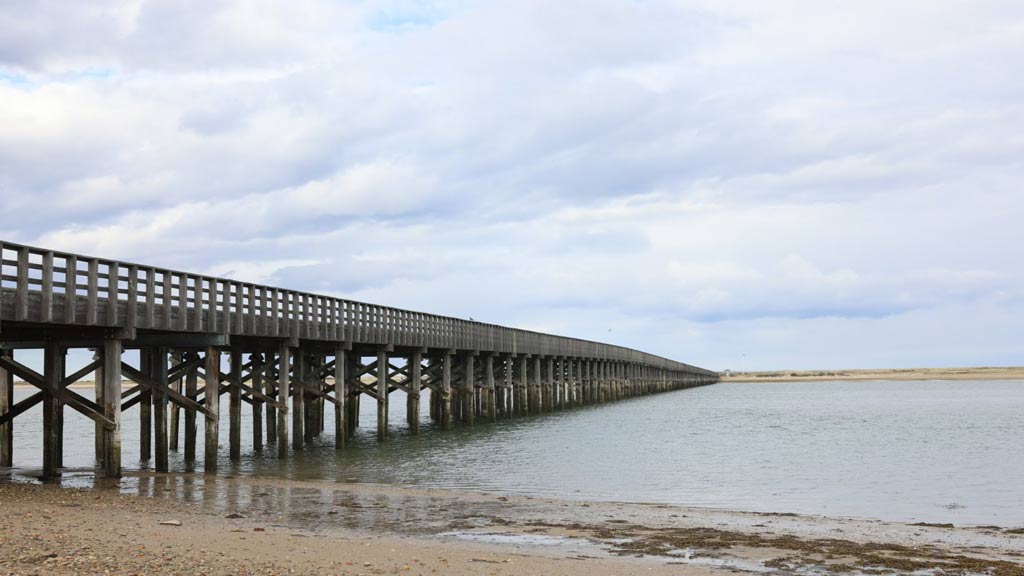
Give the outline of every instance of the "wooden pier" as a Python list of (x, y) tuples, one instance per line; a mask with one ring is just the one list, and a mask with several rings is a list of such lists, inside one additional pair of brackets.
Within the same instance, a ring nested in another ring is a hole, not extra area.
[[(162, 473), (168, 470), (168, 451), (183, 449), (185, 461), (195, 461), (199, 418), (203, 420), (206, 471), (217, 470), (222, 396), (227, 396), (229, 458), (241, 458), (243, 403), (252, 419), (252, 450), (272, 444), (283, 458), (325, 431), (326, 404), (334, 404), (334, 444), (339, 451), (358, 426), (360, 400), (377, 403), (376, 436), (383, 441), (389, 435), (388, 404), (392, 391), (405, 392), (407, 430), (419, 434), (421, 398), (426, 393), (430, 418), (443, 429), (558, 410), (717, 382), (717, 373), (628, 348), (225, 279), (0, 242), (0, 467), (12, 466), (13, 429), (18, 416), (41, 402), (43, 409), (43, 478), (59, 477), (63, 463), (63, 419), (67, 407), (95, 421), (96, 463), (103, 475), (118, 477), (121, 472), (121, 414), (130, 408), (140, 410), (140, 455)], [(92, 349), (92, 362), (72, 372), (65, 363), (68, 349)], [(18, 350), (43, 349), (42, 374), (18, 362)], [(95, 401), (79, 395), (70, 385), (95, 373)], [(14, 404), (13, 387), (15, 377), (39, 389), (34, 395)], [(126, 349), (139, 350), (139, 366), (132, 366), (121, 357)]]

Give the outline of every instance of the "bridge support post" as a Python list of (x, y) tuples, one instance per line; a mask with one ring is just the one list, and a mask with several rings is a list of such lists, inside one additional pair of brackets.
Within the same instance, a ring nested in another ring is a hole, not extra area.
[[(152, 454), (152, 433), (153, 425), (152, 416), (154, 396), (151, 390), (147, 387), (143, 387), (140, 392), (139, 411), (140, 415), (139, 446), (139, 460), (144, 461), (150, 461)], [(141, 348), (139, 352), (140, 372), (148, 376), (152, 377), (152, 350), (148, 348)]]
[(565, 361), (565, 408), (571, 408), (575, 407), (575, 377), (577, 377), (577, 370), (575, 370), (575, 358), (567, 358)]
[(319, 435), (323, 419), (320, 407), (320, 397), (313, 391), (322, 392), (322, 380), (320, 374), (321, 359), (320, 355), (307, 354), (304, 359), (304, 376), (302, 380), (305, 399), (304, 404), (305, 408), (304, 429), (304, 443), (308, 444), (312, 442), (315, 437)]
[(580, 373), (580, 405), (586, 405), (590, 404), (591, 380), (590, 366), (591, 364), (588, 359), (581, 358), (579, 361)]
[(499, 392), (499, 406), (502, 417), (507, 419), (512, 417), (511, 404), (511, 396), (513, 376), (513, 357), (509, 355), (503, 355), (501, 358), (501, 367), (499, 368), (502, 382), (501, 389)]
[(388, 400), (390, 384), (388, 353), (383, 349), (378, 351), (377, 360), (377, 380), (376, 384), (377, 416), (377, 437), (378, 441), (384, 441), (387, 437), (388, 425)]
[(485, 360), (485, 384), (487, 391), (487, 402), (486, 406), (488, 419), (492, 422), (496, 421), (497, 417), (497, 393), (496, 383), (494, 375), (494, 353), (487, 353)]
[(348, 438), (352, 438), (358, 425), (359, 400), (361, 396), (361, 377), (359, 376), (361, 365), (360, 355), (351, 351), (348, 355), (348, 370), (349, 386), (348, 397), (346, 400), (346, 420), (345, 424)]
[(599, 362), (600, 370), (600, 380), (598, 398), (598, 402), (601, 403), (607, 402), (608, 398), (608, 386), (609, 382), (608, 365), (608, 360), (603, 360)]
[(228, 382), (229, 392), (229, 456), (232, 461), (240, 460), (241, 456), (241, 390), (242, 350), (233, 347), (230, 352), (230, 362), (231, 376)]
[[(263, 365), (263, 375), (266, 394), (269, 398), (278, 398), (276, 383), (277, 381), (274, 370), (276, 352), (271, 350), (265, 353)], [(277, 409), (272, 403), (265, 403), (266, 433), (266, 445), (277, 444)]]
[(534, 356), (534, 387), (534, 414), (539, 414), (544, 411), (544, 380), (541, 376), (541, 356)]
[[(166, 394), (161, 391), (154, 391), (153, 396), (153, 410), (155, 433), (155, 456), (156, 472), (167, 472), (169, 467), (168, 411), (168, 399)], [(157, 381), (166, 386), (168, 382), (168, 353), (167, 348), (161, 347), (153, 350), (153, 356), (152, 375)]]
[[(284, 406), (288, 405), (290, 382), (290, 374), (292, 362), (290, 349), (286, 341), (281, 343), (278, 355), (279, 355), (277, 385), (277, 398), (280, 404)], [(288, 415), (285, 409), (276, 410), (276, 426), (278, 455), (281, 459), (287, 456), (289, 443), (288, 434)]]
[(60, 429), (59, 425), (60, 411), (58, 396), (58, 392), (63, 374), (62, 352), (59, 343), (54, 340), (49, 340), (45, 343), (44, 352), (43, 431), (43, 463), (42, 478), (45, 480), (58, 478), (61, 474), (60, 467)]
[(543, 409), (548, 412), (553, 411), (555, 407), (554, 396), (554, 362), (552, 357), (548, 356), (544, 358), (544, 364), (543, 397)]
[(113, 428), (102, 428), (102, 468), (104, 476), (111, 478), (121, 477), (121, 408), (122, 374), (121, 367), (122, 341), (112, 338), (106, 338), (104, 344), (101, 355), (103, 364), (97, 379), (102, 380), (102, 402), (101, 406), (104, 416), (113, 422)]
[(334, 406), (335, 420), (335, 450), (342, 450), (345, 446), (347, 433), (346, 424), (347, 393), (348, 361), (348, 355), (344, 346), (340, 345), (335, 350), (334, 395), (338, 403)]
[[(261, 451), (263, 446), (263, 417), (264, 401), (256, 399), (255, 395), (252, 399), (252, 431), (253, 449), (256, 451)], [(264, 384), (263, 377), (264, 373), (263, 362), (264, 360), (262, 352), (255, 352), (250, 355), (252, 365), (251, 370), (251, 382), (253, 390), (261, 394), (264, 394)]]
[(527, 404), (529, 395), (527, 390), (529, 385), (528, 372), (528, 355), (523, 355), (518, 358), (518, 371), (516, 380), (515, 409), (517, 415), (524, 416), (528, 414), (528, 408)]
[(319, 415), (318, 405), (319, 397), (312, 392), (321, 388), (318, 366), (316, 360), (318, 356), (311, 354), (305, 354), (303, 360), (303, 375), (300, 383), (303, 389), (304, 403), (303, 436), (304, 445), (310, 444), (318, 433), (319, 425), (318, 419)]
[(473, 426), (475, 422), (475, 413), (476, 409), (475, 402), (475, 357), (472, 352), (468, 352), (465, 357), (464, 364), (464, 377), (462, 391), (462, 402), (463, 420), (468, 426)]
[(412, 351), (409, 361), (410, 393), (407, 400), (407, 418), (410, 429), (414, 435), (418, 435), (420, 431), (420, 404), (422, 389), (422, 362), (423, 354), (421, 350)]
[[(0, 467), (11, 467), (13, 463), (13, 418), (11, 420), (0, 425)], [(13, 405), (14, 377), (12, 373), (0, 366), (0, 417), (9, 413)], [(0, 349), (0, 356), (13, 360), (14, 356), (13, 350), (5, 349)]]
[(291, 386), (292, 394), (292, 445), (294, 450), (301, 450), (305, 439), (304, 425), (305, 421), (305, 403), (306, 361), (305, 352), (300, 348), (296, 348), (294, 355), (294, 366), (293, 370), (294, 380)]
[(206, 351), (204, 396), (206, 408), (208, 412), (205, 416), (205, 430), (204, 467), (207, 472), (215, 472), (217, 468), (217, 460), (219, 445), (219, 405), (220, 395), (219, 391), (220, 371), (220, 350), (215, 347), (208, 347)]
[(446, 350), (443, 356), (442, 367), (441, 421), (443, 430), (450, 430), (452, 426), (452, 413), (451, 390), (452, 364), (453, 356), (450, 350)]
[[(102, 410), (104, 395), (104, 384), (102, 358), (103, 360), (103, 350), (102, 347), (93, 350), (93, 361), (101, 361), (94, 374), (94, 386), (95, 402)], [(98, 466), (102, 465), (104, 454), (104, 425), (96, 421), (94, 425), (94, 444), (95, 460)], [(2, 412), (2, 407), (0, 407), (0, 412)]]
[(439, 422), (440, 418), (440, 406), (438, 401), (440, 393), (437, 388), (439, 380), (436, 370), (437, 365), (431, 357), (426, 357), (426, 372), (430, 381), (433, 386), (428, 386), (429, 391), (428, 416), (432, 422)]
[[(194, 408), (186, 407), (184, 412), (184, 458), (186, 462), (194, 462), (196, 457), (196, 442), (197, 428), (196, 411)], [(193, 367), (186, 372), (185, 379), (185, 389), (184, 393), (187, 398), (194, 401), (198, 401), (198, 367)], [(190, 352), (189, 360), (194, 359), (194, 355)]]
[(556, 410), (562, 410), (562, 398), (560, 389), (561, 383), (561, 360), (557, 357), (551, 357), (551, 367), (550, 377), (551, 383), (552, 408)]
[[(181, 407), (175, 402), (170, 404), (169, 433), (169, 450), (176, 452), (179, 448), (180, 420)], [(170, 385), (175, 392), (182, 393), (182, 377), (180, 376)], [(179, 352), (174, 352), (171, 356), (175, 365), (180, 365), (184, 360), (184, 354)]]

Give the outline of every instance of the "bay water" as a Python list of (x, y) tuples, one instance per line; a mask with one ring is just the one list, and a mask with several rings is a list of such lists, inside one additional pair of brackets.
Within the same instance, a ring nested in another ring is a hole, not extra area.
[[(422, 434), (412, 437), (405, 424), (405, 398), (400, 392), (391, 394), (389, 441), (375, 441), (376, 405), (363, 398), (360, 430), (344, 451), (334, 450), (332, 412), (328, 406), (326, 431), (311, 445), (279, 461), (276, 448), (252, 449), (249, 405), (243, 405), (243, 458), (231, 463), (227, 451), (227, 425), (224, 417), (219, 475), (269, 476), (318, 482), (354, 482), (509, 493), (568, 499), (643, 502), (754, 511), (961, 524), (1024, 525), (1024, 381), (837, 381), (833, 382), (726, 383), (534, 416), (441, 431), (429, 422), (424, 397)], [(65, 483), (88, 482), (94, 464), (93, 423), (66, 407), (64, 462), (70, 468)], [(37, 473), (41, 462), (41, 410), (37, 407), (15, 420), (15, 476)], [(127, 470), (146, 470), (152, 463), (138, 461), (138, 408), (124, 412), (123, 461)], [(171, 471), (202, 471), (202, 419), (200, 415), (197, 463), (185, 463), (180, 452), (171, 454)], [(29, 396), (34, 390), (18, 388), (15, 400)]]

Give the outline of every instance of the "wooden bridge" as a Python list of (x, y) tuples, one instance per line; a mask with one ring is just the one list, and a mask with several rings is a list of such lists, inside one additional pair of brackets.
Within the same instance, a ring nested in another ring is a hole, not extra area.
[[(364, 396), (377, 404), (377, 438), (388, 437), (388, 396), (397, 389), (405, 392), (408, 429), (419, 433), (421, 394), (427, 394), (431, 419), (447, 430), (457, 421), (472, 426), (476, 420), (495, 420), (713, 383), (719, 378), (714, 372), (623, 347), (230, 280), (0, 242), (0, 467), (12, 466), (13, 430), (17, 416), (41, 402), (43, 406), (43, 478), (58, 477), (63, 464), (63, 408), (68, 407), (95, 421), (97, 465), (105, 476), (121, 475), (121, 414), (132, 407), (140, 410), (140, 451), (143, 461), (155, 456), (155, 470), (168, 471), (168, 450), (177, 450), (182, 435), (185, 462), (196, 459), (197, 416), (202, 416), (205, 430), (203, 466), (209, 471), (217, 469), (221, 395), (228, 394), (230, 459), (240, 459), (242, 403), (251, 406), (253, 450), (274, 443), (282, 458), (325, 430), (326, 403), (334, 404), (334, 444), (341, 450), (359, 423), (359, 402)], [(71, 373), (65, 363), (68, 349), (92, 349), (94, 361)], [(43, 349), (42, 374), (17, 361), (17, 350)], [(15, 376), (40, 390), (17, 404), (12, 402)], [(70, 385), (95, 373), (95, 401), (78, 394)], [(126, 349), (139, 350), (139, 366), (132, 366), (121, 357)], [(221, 370), (225, 353), (230, 370)]]

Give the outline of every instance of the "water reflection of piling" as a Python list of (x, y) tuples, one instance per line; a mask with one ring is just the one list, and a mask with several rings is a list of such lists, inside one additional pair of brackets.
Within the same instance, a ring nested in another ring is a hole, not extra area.
[[(95, 462), (104, 476), (117, 477), (121, 471), (121, 412), (137, 407), (140, 413), (140, 457), (160, 473), (169, 471), (169, 452), (178, 452), (181, 439), (186, 470), (196, 465), (198, 418), (204, 419), (204, 469), (217, 470), (222, 396), (227, 396), (228, 457), (233, 463), (243, 457), (242, 421), (251, 419), (253, 452), (273, 444), (282, 458), (316, 440), (328, 429), (326, 404), (333, 404), (333, 442), (340, 451), (359, 425), (359, 404), (363, 399), (376, 403), (376, 437), (386, 440), (393, 426), (388, 420), (388, 401), (395, 391), (406, 395), (405, 428), (418, 435), (422, 394), (428, 394), (427, 414), (442, 430), (713, 383), (716, 373), (628, 348), (228, 280), (0, 242), (0, 467), (11, 467), (13, 459), (13, 427), (18, 414), (43, 403), (43, 478), (57, 478), (63, 466), (63, 419), (66, 406), (95, 421)], [(92, 349), (92, 362), (69, 375), (65, 360), (69, 349)], [(19, 362), (15, 354), (20, 348), (44, 350), (42, 374)], [(38, 388), (39, 392), (15, 404), (12, 396), (15, 376)], [(94, 373), (96, 400), (81, 396), (69, 386)], [(125, 350), (138, 350), (138, 366), (132, 366), (123, 358)]]

